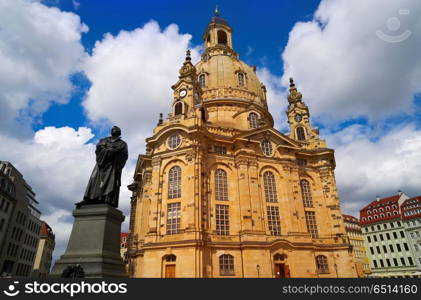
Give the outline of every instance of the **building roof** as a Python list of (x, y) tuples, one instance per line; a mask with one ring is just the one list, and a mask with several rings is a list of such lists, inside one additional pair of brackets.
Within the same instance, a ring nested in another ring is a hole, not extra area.
[(343, 218), (345, 222), (347, 222), (359, 224), (359, 219), (353, 216), (345, 214), (343, 214)]
[(363, 206), (362, 210), (375, 207), (389, 203), (396, 202), (400, 199), (400, 195), (398, 194), (396, 195), (395, 195), (379, 199), (377, 199), (373, 201), (364, 207)]
[(383, 198), (379, 198), (373, 201), (360, 210), (360, 225), (371, 224), (386, 221), (402, 217), (399, 205), (399, 200), (406, 195), (401, 192), (395, 195)]
[(417, 196), (412, 198), (411, 198), (404, 201), (401, 206), (402, 216), (403, 219), (412, 219), (421, 218), (421, 196)]
[(224, 19), (218, 16), (213, 16), (210, 21), (208, 26), (212, 24), (220, 24), (224, 25), (229, 26), (228, 22)]
[(42, 228), (40, 233), (40, 237), (48, 237), (54, 240), (55, 240), (55, 236), (53, 232), (51, 227), (44, 221), (42, 221)]

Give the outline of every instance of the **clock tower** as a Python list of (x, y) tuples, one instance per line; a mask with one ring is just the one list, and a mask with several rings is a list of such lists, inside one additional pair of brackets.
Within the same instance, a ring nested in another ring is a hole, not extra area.
[(288, 118), (288, 122), (290, 127), (290, 132), (289, 137), (298, 141), (305, 146), (312, 148), (319, 148), (326, 147), (325, 141), (319, 138), (319, 131), (317, 127), (311, 127), (310, 120), (310, 114), (308, 106), (302, 101), (302, 95), (297, 89), (294, 82), (293, 78), (290, 78), (290, 87), (288, 97), (289, 106), (286, 112)]
[(179, 71), (179, 80), (172, 86), (173, 92), (172, 112), (172, 116), (179, 119), (186, 119), (193, 118), (198, 119), (195, 121), (204, 121), (206, 117), (206, 113), (202, 105), (201, 96), (201, 89), (198, 83), (197, 78), (196, 69), (191, 62), (191, 53), (188, 49), (185, 60)]

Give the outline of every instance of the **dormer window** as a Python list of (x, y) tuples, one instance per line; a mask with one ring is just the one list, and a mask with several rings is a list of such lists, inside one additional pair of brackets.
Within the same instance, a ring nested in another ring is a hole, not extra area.
[(238, 74), (238, 82), (239, 86), (240, 86), (244, 87), (245, 85), (245, 77), (244, 73), (240, 72)]
[(248, 118), (249, 124), (249, 128), (253, 129), (258, 128), (258, 120), (259, 118), (257, 114), (253, 112), (249, 114)]
[(201, 88), (205, 88), (206, 86), (206, 74), (200, 74), (199, 77), (199, 85)]

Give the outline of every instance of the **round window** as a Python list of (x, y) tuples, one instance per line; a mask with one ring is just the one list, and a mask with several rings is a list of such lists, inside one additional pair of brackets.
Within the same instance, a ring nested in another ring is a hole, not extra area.
[(181, 136), (177, 134), (170, 136), (168, 140), (168, 147), (171, 149), (176, 149), (181, 143)]
[(268, 140), (263, 140), (261, 143), (261, 148), (263, 153), (267, 156), (272, 156), (272, 150), (273, 152), (271, 142)]

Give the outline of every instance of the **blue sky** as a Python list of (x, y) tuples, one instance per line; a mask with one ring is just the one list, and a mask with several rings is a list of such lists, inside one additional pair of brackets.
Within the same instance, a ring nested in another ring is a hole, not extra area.
[[(375, 0), (215, 1), (44, 0), (0, 0), (0, 154), (0, 159), (11, 161), (22, 173), (37, 194), (44, 219), (58, 232), (57, 253), (62, 253), (71, 229), (70, 212), (83, 193), (93, 167), (95, 141), (107, 133), (112, 123), (119, 125), (128, 144), (130, 157), (123, 174), (120, 207), (128, 215), (130, 192), (123, 187), (131, 183), (137, 155), (144, 152), (145, 138), (151, 136), (160, 112), (168, 113), (171, 100), (171, 85), (177, 81), (177, 72), (189, 47), (196, 62), (199, 58), (203, 32), (218, 4), (220, 15), (234, 28), (233, 38), (234, 48), (246, 63), (257, 66), (257, 74), (268, 90), (268, 104), (278, 129), (285, 134), (288, 130), (285, 115), (288, 78), (292, 76), (310, 109), (313, 124), (320, 128), (321, 136), (336, 153), (336, 179), (343, 212), (358, 216), (359, 209), (378, 196), (388, 196), (401, 190), (412, 196), (421, 194), (421, 99), (421, 18), (421, 2), (410, 0)], [(393, 43), (379, 37), (378, 31), (395, 40), (408, 30), (411, 36)], [(409, 10), (409, 14), (400, 14), (401, 9)]]
[[(58, 7), (64, 11), (70, 11), (79, 15), (84, 23), (89, 26), (89, 31), (82, 35), (82, 44), (87, 52), (91, 53), (96, 41), (101, 40), (105, 33), (116, 35), (122, 30), (130, 31), (142, 26), (151, 20), (157, 20), (162, 28), (172, 24), (178, 24), (181, 33), (188, 33), (192, 35), (191, 45), (201, 45), (204, 31), (217, 6), (221, 17), (227, 19), (234, 30), (234, 47), (244, 61), (251, 65), (269, 68), (273, 74), (279, 75), (283, 74), (283, 65), (280, 55), (288, 40), (288, 33), (297, 21), (306, 21), (310, 20), (320, 1), (269, 1), (263, 5), (261, 1), (164, 1), (97, 0), (81, 1), (64, 0), (62, 1), (47, 1), (46, 4)], [(90, 84), (82, 74), (78, 74), (72, 77), (75, 89), (70, 102), (65, 105), (53, 105), (34, 126), (34, 131), (46, 126), (66, 126), (77, 127), (87, 125), (83, 109), (80, 104)]]

